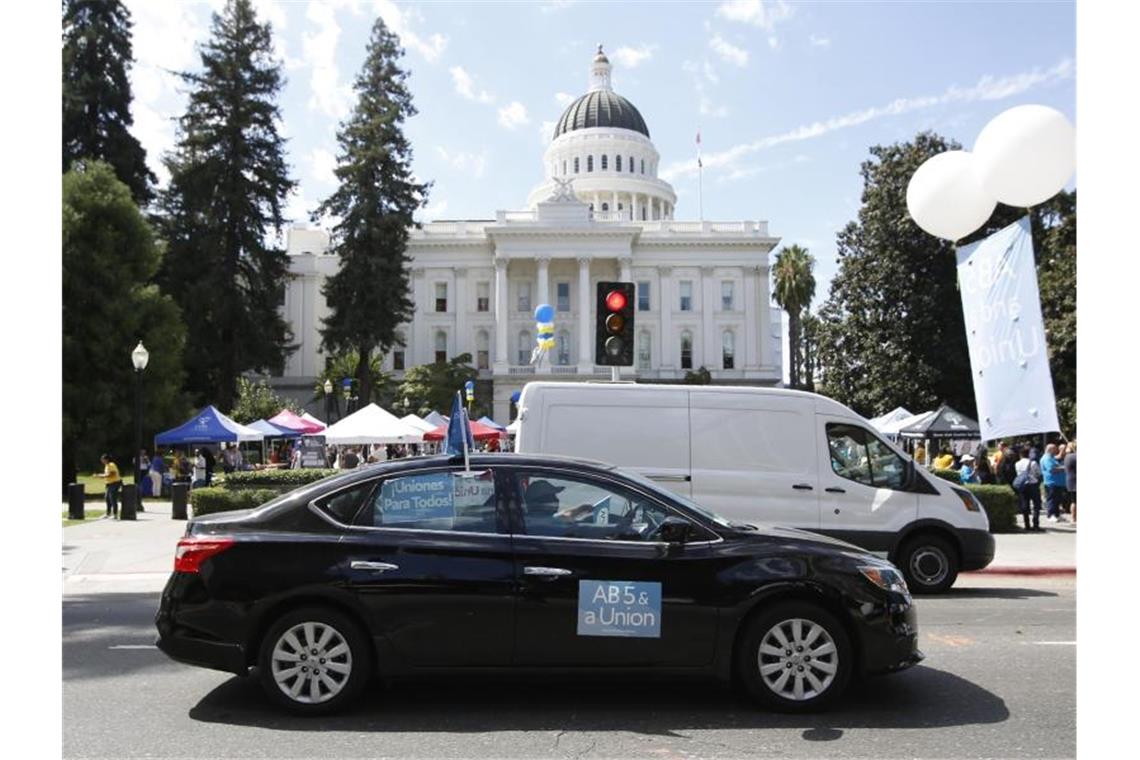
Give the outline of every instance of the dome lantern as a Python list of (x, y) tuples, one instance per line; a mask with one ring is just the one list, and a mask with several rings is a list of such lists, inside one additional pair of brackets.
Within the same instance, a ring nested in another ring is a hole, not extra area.
[(592, 92), (601, 90), (612, 91), (611, 78), (611, 66), (609, 61), (603, 51), (603, 46), (599, 42), (597, 53), (592, 62), (589, 84), (589, 91)]

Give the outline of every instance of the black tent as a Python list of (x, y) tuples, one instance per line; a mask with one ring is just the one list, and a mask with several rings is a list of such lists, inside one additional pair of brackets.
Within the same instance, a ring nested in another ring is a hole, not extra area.
[(911, 439), (980, 439), (980, 429), (977, 422), (947, 405), (943, 404), (937, 411), (919, 422), (900, 429), (898, 433), (900, 437)]

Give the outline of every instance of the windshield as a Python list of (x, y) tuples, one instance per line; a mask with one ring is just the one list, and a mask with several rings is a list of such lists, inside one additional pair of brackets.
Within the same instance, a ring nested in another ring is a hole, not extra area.
[(726, 518), (706, 508), (701, 506), (684, 496), (661, 486), (651, 479), (630, 470), (618, 469), (619, 473), (647, 489), (680, 504), (722, 527), (731, 528), (740, 528), (739, 524), (731, 522)]

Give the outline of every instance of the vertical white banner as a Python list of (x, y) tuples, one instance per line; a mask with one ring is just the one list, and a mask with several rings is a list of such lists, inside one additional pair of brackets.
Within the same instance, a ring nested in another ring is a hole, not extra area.
[(982, 241), (957, 249), (957, 266), (980, 430), (983, 439), (992, 440), (1010, 436), (1060, 431), (1041, 312), (1029, 220), (1027, 216)]

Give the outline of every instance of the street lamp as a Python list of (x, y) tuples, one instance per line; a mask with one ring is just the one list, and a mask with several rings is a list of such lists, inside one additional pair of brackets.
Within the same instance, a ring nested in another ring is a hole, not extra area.
[(323, 389), (325, 396), (325, 416), (328, 424), (332, 424), (333, 385), (329, 379), (326, 379), (323, 385)]
[(141, 512), (141, 485), (143, 464), (141, 456), (142, 446), (142, 374), (149, 362), (149, 353), (140, 339), (138, 344), (131, 353), (131, 358), (135, 371), (135, 456), (136, 462), (134, 482), (138, 499), (137, 506)]

